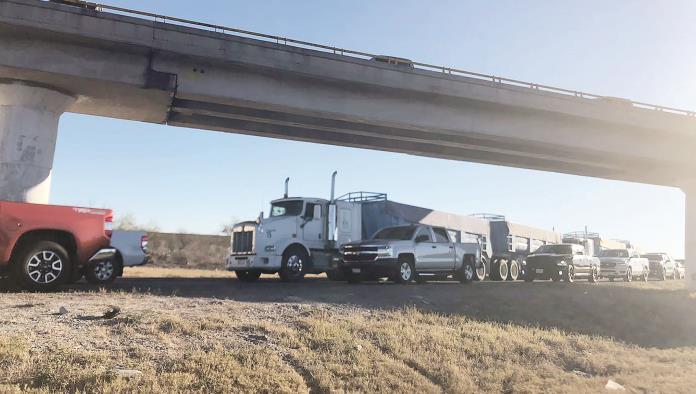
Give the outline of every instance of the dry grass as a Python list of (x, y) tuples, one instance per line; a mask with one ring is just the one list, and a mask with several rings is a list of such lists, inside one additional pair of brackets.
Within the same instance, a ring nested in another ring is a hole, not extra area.
[[(606, 338), (575, 334), (557, 330), (481, 321), (459, 316), (420, 311), (412, 307), (384, 310), (335, 304), (249, 303), (211, 299), (168, 297), (105, 291), (93, 293), (29, 294), (1, 294), (0, 309), (0, 392), (306, 392), (600, 392), (610, 378), (634, 392), (692, 392), (696, 384), (696, 348), (690, 347), (659, 349), (638, 347)], [(109, 320), (98, 317), (112, 303), (124, 309), (118, 317)], [(142, 371), (142, 376), (130, 379), (117, 376), (116, 368), (130, 368)], [(56, 313), (62, 305), (70, 311), (65, 316)]]
[(153, 266), (128, 267), (124, 269), (124, 277), (131, 278), (179, 278), (183, 279), (198, 278), (235, 278), (234, 273), (220, 269), (220, 270), (195, 269), (191, 268), (184, 269), (178, 268)]

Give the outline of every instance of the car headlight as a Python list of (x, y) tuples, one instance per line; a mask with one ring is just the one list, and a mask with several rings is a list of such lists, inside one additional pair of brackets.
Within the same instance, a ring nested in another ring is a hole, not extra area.
[(265, 246), (264, 250), (267, 252), (274, 252), (276, 250), (276, 246), (274, 245), (269, 245)]
[(393, 248), (390, 246), (387, 246), (379, 248), (378, 247), (377, 252), (378, 256), (383, 257), (393, 257)]
[(559, 261), (561, 262), (557, 263), (557, 265), (563, 267), (563, 266), (567, 266), (567, 263), (564, 261)]

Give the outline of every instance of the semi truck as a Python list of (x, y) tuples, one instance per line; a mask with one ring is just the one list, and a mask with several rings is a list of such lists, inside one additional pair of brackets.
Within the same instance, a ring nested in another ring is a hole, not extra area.
[[(287, 178), (283, 198), (272, 201), (269, 217), (263, 217), (263, 212), (256, 221), (247, 221), (236, 224), (232, 229), (230, 252), (226, 260), (226, 269), (236, 272), (238, 279), (244, 281), (254, 281), (264, 273), (278, 273), (283, 280), (292, 281), (301, 279), (305, 274), (326, 272), (330, 279), (340, 279), (338, 250), (341, 245), (369, 238), (379, 230), (386, 227), (411, 224), (419, 224), (447, 228), (452, 240), (458, 242), (478, 242), (481, 246), (481, 256), (476, 262), (476, 280), (483, 280), (493, 267), (497, 273), (490, 276), (494, 279), (517, 279), (526, 254), (541, 245), (558, 241), (559, 235), (551, 232), (482, 217), (452, 214), (395, 202), (388, 199), (385, 193), (355, 192), (334, 198), (336, 172), (332, 176), (330, 199), (306, 197), (289, 197)], [(513, 270), (508, 269), (513, 261)]]

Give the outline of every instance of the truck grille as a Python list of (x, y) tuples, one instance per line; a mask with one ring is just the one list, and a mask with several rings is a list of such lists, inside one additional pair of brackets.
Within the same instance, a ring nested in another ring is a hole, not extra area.
[(342, 259), (346, 262), (373, 262), (376, 260), (377, 256), (376, 254), (344, 254)]
[(254, 231), (244, 231), (240, 232), (233, 232), (232, 249), (232, 253), (248, 253), (253, 252), (253, 239)]
[(601, 268), (606, 268), (615, 267), (616, 265), (616, 263), (612, 262), (602, 262), (601, 264)]

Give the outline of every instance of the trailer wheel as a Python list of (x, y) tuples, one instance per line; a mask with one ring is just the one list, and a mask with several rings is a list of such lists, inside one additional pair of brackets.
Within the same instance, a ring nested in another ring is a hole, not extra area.
[(49, 291), (55, 289), (66, 281), (71, 272), (72, 266), (67, 252), (64, 247), (55, 242), (49, 241), (36, 241), (22, 247), (17, 253), (14, 259), (11, 273), (13, 280), (23, 288), (40, 291)]
[(289, 282), (295, 282), (303, 279), (307, 271), (309, 263), (309, 257), (304, 249), (300, 247), (290, 247), (283, 255), (281, 270), (278, 272), (281, 280)]
[(508, 261), (505, 259), (500, 259), (499, 261), (498, 259), (497, 274), (498, 280), (505, 281), (507, 280), (509, 273), (509, 268)]
[(509, 271), (508, 275), (507, 280), (511, 281), (515, 281), (519, 278), (520, 268), (521, 265), (517, 259), (511, 259), (510, 262), (508, 271)]
[(478, 267), (477, 265), (475, 275), (473, 279), (477, 281), (481, 281), (485, 280), (486, 274), (486, 262), (485, 258), (482, 257), (480, 261)]

